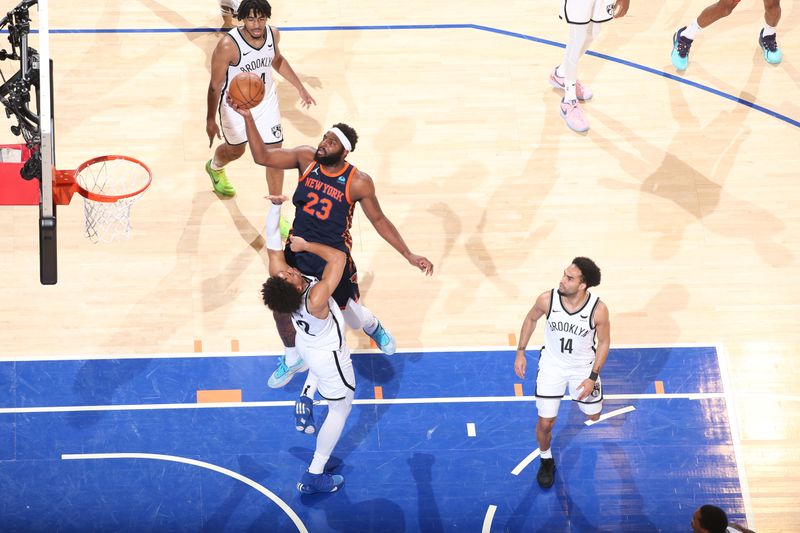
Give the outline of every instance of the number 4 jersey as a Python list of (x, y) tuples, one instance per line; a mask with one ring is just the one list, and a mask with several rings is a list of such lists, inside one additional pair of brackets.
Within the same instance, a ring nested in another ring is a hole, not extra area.
[(543, 350), (552, 356), (563, 366), (576, 366), (592, 364), (595, 358), (595, 338), (596, 326), (594, 322), (594, 312), (599, 302), (599, 297), (587, 292), (588, 298), (581, 308), (572, 313), (566, 310), (557, 289), (552, 289), (551, 294), (551, 305), (546, 317), (545, 340)]
[(300, 178), (292, 200), (296, 210), (292, 233), (309, 241), (328, 245), (349, 254), (352, 242), (350, 231), (355, 204), (351, 199), (349, 193), (351, 181), (357, 169), (347, 162), (341, 171), (334, 175), (327, 174), (318, 162), (313, 162), (306, 170)]

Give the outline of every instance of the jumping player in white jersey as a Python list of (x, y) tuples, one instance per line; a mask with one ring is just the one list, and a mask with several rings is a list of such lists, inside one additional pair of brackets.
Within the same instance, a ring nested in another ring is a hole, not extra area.
[(339, 284), (346, 264), (346, 256), (344, 252), (323, 244), (308, 242), (297, 236), (289, 237), (292, 252), (316, 254), (327, 263), (320, 279), (306, 276), (286, 263), (279, 230), (280, 204), (288, 198), (284, 196), (269, 196), (271, 203), (265, 228), (269, 261), (269, 277), (262, 287), (263, 302), (274, 312), (290, 314), (296, 333), (296, 347), (309, 370), (307, 386), (313, 383), (320, 395), (328, 401), (328, 414), (318, 433), (316, 449), (311, 464), (296, 487), (305, 494), (337, 491), (344, 481), (343, 476), (324, 473), (324, 468), (341, 435), (353, 402), (355, 386), (355, 376), (345, 336), (343, 315), (331, 295)]
[(536, 381), (536, 401), (538, 413), (536, 433), (541, 459), (536, 481), (543, 488), (549, 488), (554, 484), (555, 464), (551, 449), (552, 432), (561, 401), (566, 391), (590, 420), (598, 420), (602, 409), (602, 384), (599, 375), (606, 361), (610, 344), (610, 325), (608, 308), (597, 296), (588, 292), (588, 288), (599, 285), (601, 277), (599, 269), (592, 260), (585, 257), (576, 257), (565, 270), (558, 288), (543, 292), (528, 313), (522, 325), (514, 366), (516, 375), (524, 380), (527, 364), (525, 350), (538, 321), (542, 316), (546, 317), (544, 345), (541, 350)]
[(549, 80), (552, 87), (565, 91), (560, 104), (560, 114), (570, 129), (577, 132), (589, 131), (589, 124), (578, 101), (588, 101), (594, 95), (589, 88), (581, 84), (577, 77), (578, 63), (580, 58), (588, 49), (591, 43), (600, 34), (600, 25), (613, 19), (622, 17), (627, 13), (630, 0), (560, 0), (561, 10), (559, 17), (569, 24), (570, 34), (563, 62), (551, 72)]
[[(225, 172), (225, 166), (243, 155), (246, 149), (247, 139), (244, 121), (241, 116), (231, 109), (224, 97), (231, 79), (240, 72), (251, 72), (260, 76), (265, 83), (265, 94), (262, 102), (250, 111), (255, 118), (264, 143), (277, 147), (282, 145), (283, 137), (278, 100), (272, 75), (273, 69), (291, 83), (297, 90), (303, 106), (307, 108), (316, 102), (307, 91), (287, 60), (279, 51), (280, 34), (277, 28), (268, 25), (267, 21), (271, 16), (271, 5), (265, 0), (242, 0), (238, 7), (237, 18), (244, 24), (234, 28), (220, 39), (211, 58), (211, 75), (207, 99), (207, 123), (206, 128), (211, 148), (215, 138), (224, 138), (224, 142), (217, 147), (212, 158), (207, 162), (205, 167), (215, 191), (222, 196), (230, 197), (235, 195), (235, 190)], [(266, 173), (269, 194), (278, 195), (282, 192), (283, 170), (269, 168)], [(217, 113), (220, 118), (220, 125), (217, 124)]]

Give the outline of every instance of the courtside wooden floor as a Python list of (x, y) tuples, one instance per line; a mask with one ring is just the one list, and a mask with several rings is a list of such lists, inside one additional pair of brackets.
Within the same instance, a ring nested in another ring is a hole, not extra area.
[[(755, 524), (759, 531), (793, 531), (799, 519), (800, 482), (797, 347), (800, 343), (798, 172), (800, 165), (800, 6), (786, 1), (778, 38), (786, 56), (780, 67), (765, 65), (755, 44), (764, 13), (760, 0), (744, 0), (733, 15), (705, 31), (693, 47), (689, 69), (678, 77), (668, 61), (672, 33), (698, 14), (707, 1), (633, 2), (629, 16), (606, 26), (592, 49), (609, 57), (588, 56), (581, 61), (581, 78), (596, 94), (586, 108), (593, 128), (586, 136), (569, 132), (558, 114), (558, 94), (547, 85), (548, 72), (560, 61), (568, 31), (555, 15), (558, 2), (331, 2), (275, 1), (273, 23), (283, 30), (281, 47), (319, 105), (303, 111), (290, 84), (279, 83), (286, 145), (316, 144), (327, 126), (340, 120), (355, 126), (361, 139), (350, 160), (374, 177), (383, 208), (414, 250), (435, 263), (436, 275), (426, 280), (377, 236), (362, 213), (354, 220), (354, 253), (361, 272), (364, 300), (395, 334), (401, 347), (497, 346), (508, 343), (537, 294), (555, 285), (572, 256), (589, 255), (603, 268), (603, 284), (596, 290), (610, 307), (614, 345), (694, 343), (721, 344), (726, 350)], [(265, 210), (265, 173), (246, 156), (228, 168), (239, 194), (225, 201), (213, 194), (202, 166), (210, 156), (204, 121), (210, 57), (219, 33), (174, 31), (218, 26), (216, 2), (138, 0), (124, 4), (97, 0), (79, 8), (53, 4), (50, 28), (82, 30), (50, 37), (56, 66), (57, 154), (59, 168), (70, 168), (95, 155), (124, 152), (151, 165), (156, 182), (133, 212), (134, 233), (129, 242), (95, 246), (82, 237), (83, 212), (79, 201), (59, 209), (59, 284), (47, 288), (38, 285), (37, 208), (17, 207), (0, 209), (0, 262), (4, 279), (0, 292), (0, 344), (6, 356), (191, 352), (199, 341), (207, 352), (248, 351), (277, 351), (281, 345), (257, 292), (266, 270), (261, 235)], [(364, 336), (351, 335), (351, 346), (367, 348)], [(295, 173), (287, 173), (286, 190), (291, 192)], [(14, 142), (4, 125), (0, 140)], [(98, 33), (98, 29), (143, 31)], [(458, 27), (400, 27), (450, 24)]]

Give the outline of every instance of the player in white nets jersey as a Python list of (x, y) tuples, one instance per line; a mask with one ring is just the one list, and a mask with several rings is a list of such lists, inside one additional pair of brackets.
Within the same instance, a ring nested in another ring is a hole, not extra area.
[(599, 374), (606, 360), (610, 345), (610, 325), (608, 308), (597, 296), (588, 292), (589, 288), (600, 284), (600, 270), (591, 259), (577, 256), (565, 270), (558, 288), (546, 291), (539, 296), (523, 322), (514, 365), (515, 373), (521, 378), (525, 377), (527, 363), (525, 350), (539, 319), (545, 315), (545, 342), (540, 354), (536, 384), (536, 399), (538, 414), (536, 432), (541, 461), (536, 480), (542, 488), (550, 488), (554, 482), (555, 464), (551, 449), (552, 432), (561, 401), (566, 391), (590, 420), (598, 420), (602, 409), (602, 385)]
[(308, 242), (297, 236), (290, 237), (290, 249), (295, 252), (307, 252), (317, 255), (327, 263), (320, 279), (304, 275), (286, 263), (279, 230), (280, 204), (288, 198), (284, 196), (269, 196), (271, 203), (265, 228), (269, 261), (269, 277), (262, 287), (263, 302), (274, 312), (290, 314), (296, 333), (296, 348), (309, 370), (306, 386), (314, 385), (320, 395), (328, 401), (328, 414), (318, 433), (315, 454), (309, 467), (296, 487), (303, 493), (334, 492), (344, 483), (343, 476), (323, 472), (325, 466), (341, 435), (353, 402), (355, 386), (355, 376), (344, 332), (345, 323), (341, 312), (332, 295), (339, 283), (346, 264), (346, 254), (332, 247), (318, 243)]
[[(244, 119), (229, 106), (224, 97), (231, 79), (240, 72), (251, 72), (260, 76), (265, 85), (265, 94), (262, 102), (251, 110), (264, 143), (280, 148), (283, 141), (281, 118), (272, 74), (272, 70), (276, 71), (297, 89), (302, 105), (307, 108), (316, 102), (307, 91), (287, 60), (279, 51), (280, 31), (266, 23), (271, 16), (271, 5), (265, 0), (242, 0), (238, 7), (237, 18), (244, 24), (234, 28), (222, 37), (214, 50), (211, 61), (211, 75), (207, 98), (207, 123), (206, 127), (210, 148), (215, 138), (223, 138), (224, 142), (217, 146), (213, 156), (206, 164), (206, 170), (217, 193), (225, 197), (235, 196), (235, 190), (225, 172), (224, 167), (244, 154), (247, 142)], [(281, 195), (283, 182), (283, 170), (269, 168), (266, 172), (269, 194)], [(219, 113), (220, 125), (216, 122)]]

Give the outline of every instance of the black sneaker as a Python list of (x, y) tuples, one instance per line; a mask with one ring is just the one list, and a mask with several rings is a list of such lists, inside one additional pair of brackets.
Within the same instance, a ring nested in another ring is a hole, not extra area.
[(537, 481), (540, 487), (546, 489), (551, 487), (554, 483), (554, 476), (556, 468), (553, 458), (540, 460), (540, 466), (537, 475)]
[(776, 35), (774, 34), (767, 36), (763, 36), (763, 28), (759, 35), (759, 44), (762, 50), (764, 58), (769, 64), (779, 64), (782, 59), (782, 53), (776, 42)]
[(673, 65), (677, 70), (682, 71), (686, 69), (688, 65), (688, 58), (693, 40), (685, 37), (681, 34), (687, 27), (682, 27), (676, 31), (673, 37), (673, 47), (671, 55), (671, 61)]

